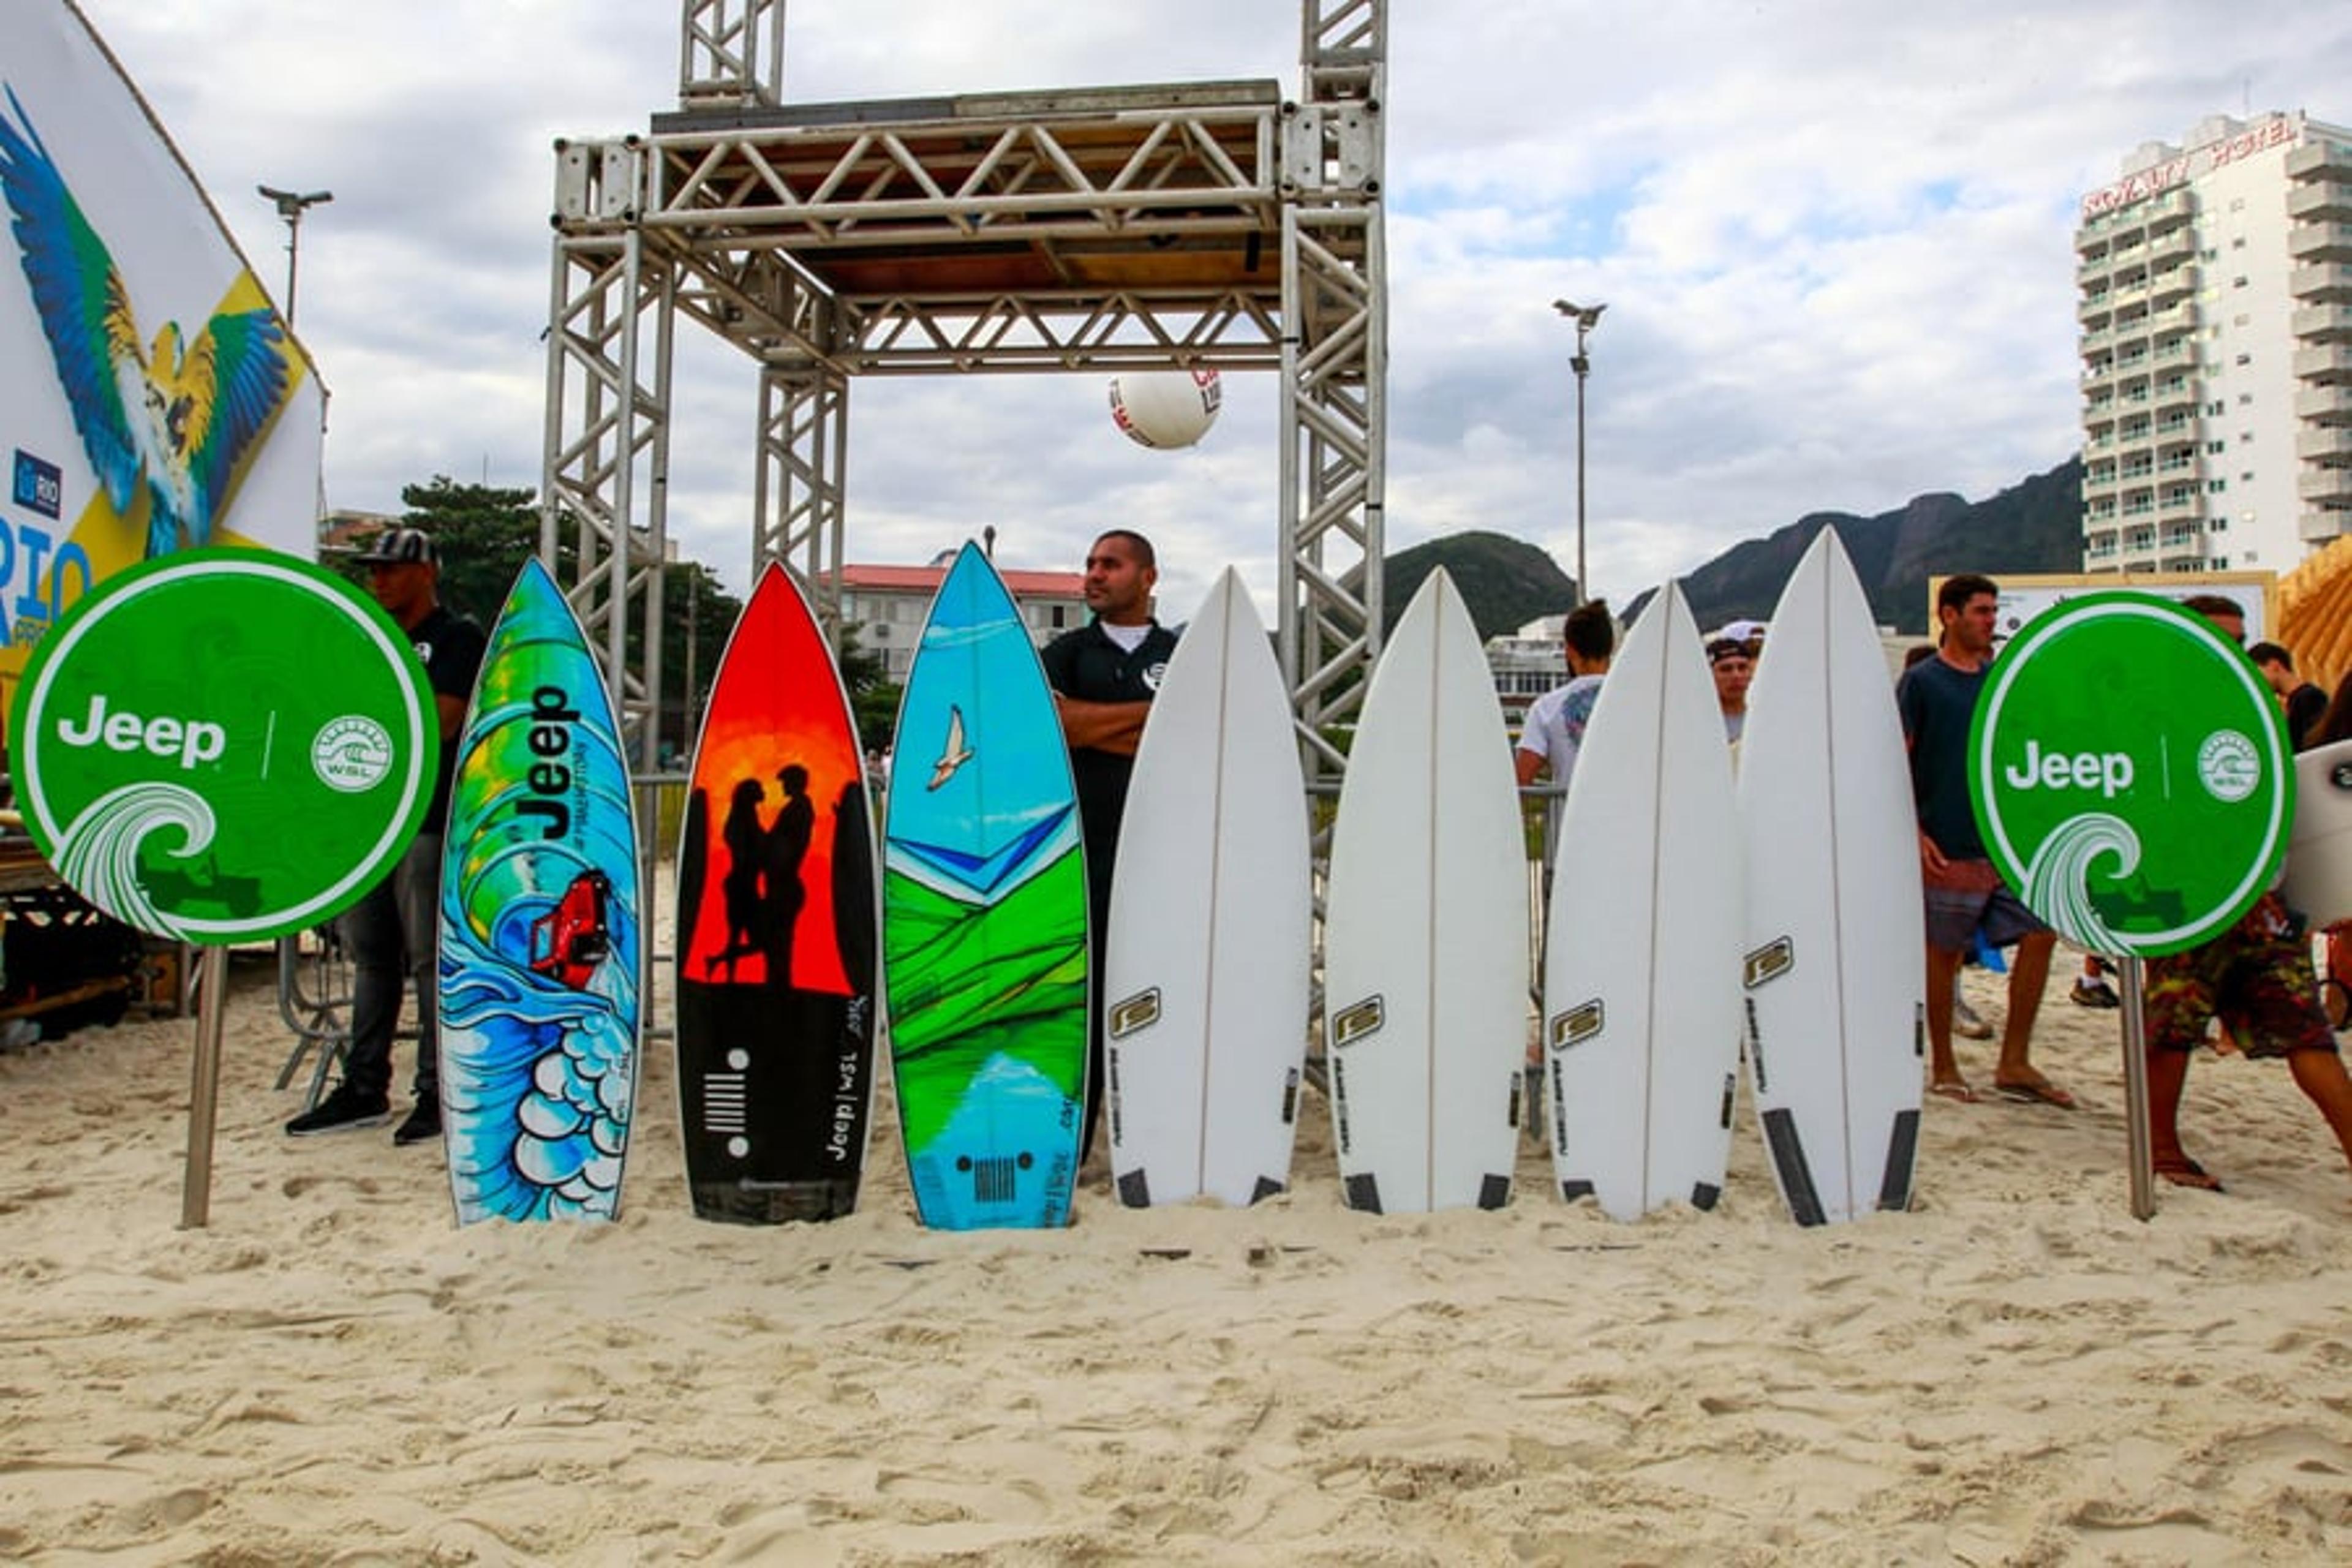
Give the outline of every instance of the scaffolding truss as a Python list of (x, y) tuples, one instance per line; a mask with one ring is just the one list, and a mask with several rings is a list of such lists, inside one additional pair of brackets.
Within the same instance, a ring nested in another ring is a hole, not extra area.
[(649, 769), (656, 753), (672, 348), (681, 319), (720, 336), (760, 365), (752, 556), (793, 570), (829, 623), (837, 618), (845, 537), (849, 383), (863, 375), (1212, 368), (1281, 374), (1279, 645), (1312, 785), (1336, 782), (1344, 762), (1328, 731), (1353, 716), (1380, 644), (1387, 296), (1381, 212), (1386, 0), (1302, 0), (1301, 95), (1288, 100), (1272, 81), (1224, 81), (803, 105), (783, 100), (783, 0), (683, 0), (679, 104), (638, 135), (558, 143), (541, 545), (551, 565), (569, 533), (579, 563), (569, 586)]

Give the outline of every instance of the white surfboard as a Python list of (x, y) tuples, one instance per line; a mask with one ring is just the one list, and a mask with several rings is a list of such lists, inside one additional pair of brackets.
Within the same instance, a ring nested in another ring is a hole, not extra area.
[(1875, 1208), (1906, 1209), (1910, 1200), (1924, 1068), (1923, 925), (1916, 818), (1899, 719), (1867, 600), (1833, 531), (1824, 528), (1797, 567), (1774, 614), (1750, 698), (1737, 788), (1745, 853), (1748, 934), (1743, 965), (1749, 1068), (1773, 1173), (1791, 1215), (1805, 1226), (1849, 1219)]
[(1228, 568), (1184, 633), (1154, 702), (1130, 782), (1111, 897), (1103, 989), (1112, 1167), (1121, 1201), (1138, 1206), (1209, 1195), (1238, 1206), (1286, 1188), (1308, 1022), (1311, 906), (1308, 819), (1287, 695), (1263, 626), (1237, 574)]
[(1515, 1160), (1528, 1014), (1527, 858), (1508, 742), (1479, 639), (1457, 593), (1442, 569), (1431, 574), (1395, 629), (1371, 680), (1352, 746), (1331, 844), (1326, 911), (1325, 1026), (1339, 1165), (1349, 1206), (1380, 1213), (1507, 1204)]
[(2290, 908), (2308, 917), (2315, 925), (2327, 925), (2352, 919), (2352, 741), (2337, 742), (2301, 753), (2295, 759), (2295, 812), (2290, 833), (2282, 895)]
[(1611, 1216), (1626, 1221), (1674, 1202), (1711, 1210), (1720, 1194), (1728, 1161), (1741, 1026), (1738, 967), (1744, 928), (1732, 768), (1718, 703), (1694, 620), (1672, 582), (1641, 618), (1603, 681), (1566, 801), (1550, 910), (1544, 994), (1544, 1037), (1551, 1098), (1555, 1174), (1567, 1199), (1593, 1195)]

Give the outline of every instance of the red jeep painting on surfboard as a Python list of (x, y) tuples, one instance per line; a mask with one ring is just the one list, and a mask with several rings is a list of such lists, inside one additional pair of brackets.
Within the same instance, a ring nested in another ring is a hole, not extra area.
[(610, 953), (610, 938), (606, 911), (611, 882), (603, 872), (591, 870), (576, 876), (552, 910), (531, 923), (530, 966), (532, 972), (575, 990), (584, 989), (597, 964)]

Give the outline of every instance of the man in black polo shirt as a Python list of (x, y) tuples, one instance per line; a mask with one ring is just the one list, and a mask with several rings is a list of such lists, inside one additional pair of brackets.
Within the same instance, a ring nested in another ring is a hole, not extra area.
[[(1176, 644), (1176, 636), (1151, 617), (1151, 594), (1157, 579), (1156, 556), (1149, 540), (1129, 530), (1111, 530), (1095, 540), (1085, 564), (1084, 595), (1094, 619), (1088, 626), (1055, 637), (1043, 651), (1042, 659), (1070, 750), (1087, 868), (1094, 971), (1102, 973), (1114, 860), (1134, 759), (1148, 713)], [(1092, 1146), (1104, 1075), (1100, 1007), (1090, 1010), (1089, 1067), (1081, 1156)]]
[(370, 568), (369, 593), (410, 637), (433, 691), (441, 742), (435, 791), (416, 836), (394, 868), (340, 918), (353, 975), (350, 1037), (339, 1085), (313, 1108), (286, 1123), (288, 1134), (301, 1137), (379, 1125), (389, 1119), (393, 1039), (406, 989), (415, 984), (417, 1026), (414, 1109), (394, 1131), (394, 1143), (405, 1146), (438, 1138), (441, 1130), (437, 1082), (435, 940), (443, 846), (459, 735), (487, 644), (477, 623), (450, 611), (439, 599), (437, 553), (430, 535), (416, 528), (396, 527), (384, 531), (357, 560)]

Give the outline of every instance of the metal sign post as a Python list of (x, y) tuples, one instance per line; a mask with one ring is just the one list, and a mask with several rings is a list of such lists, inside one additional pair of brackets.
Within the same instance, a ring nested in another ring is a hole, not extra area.
[(181, 1228), (202, 1228), (208, 1223), (209, 1190), (224, 1026), (227, 973), (227, 946), (215, 944), (204, 947), (199, 981), (199, 1009), (193, 1062), (186, 1164), (184, 1178)]
[(2121, 1017), (2123, 1068), (2126, 1094), (2130, 1211), (2134, 1217), (2144, 1221), (2152, 1218), (2155, 1208), (2151, 1133), (2144, 1018), (2144, 963), (2137, 956), (2125, 956), (2121, 961), (2122, 1000)]

